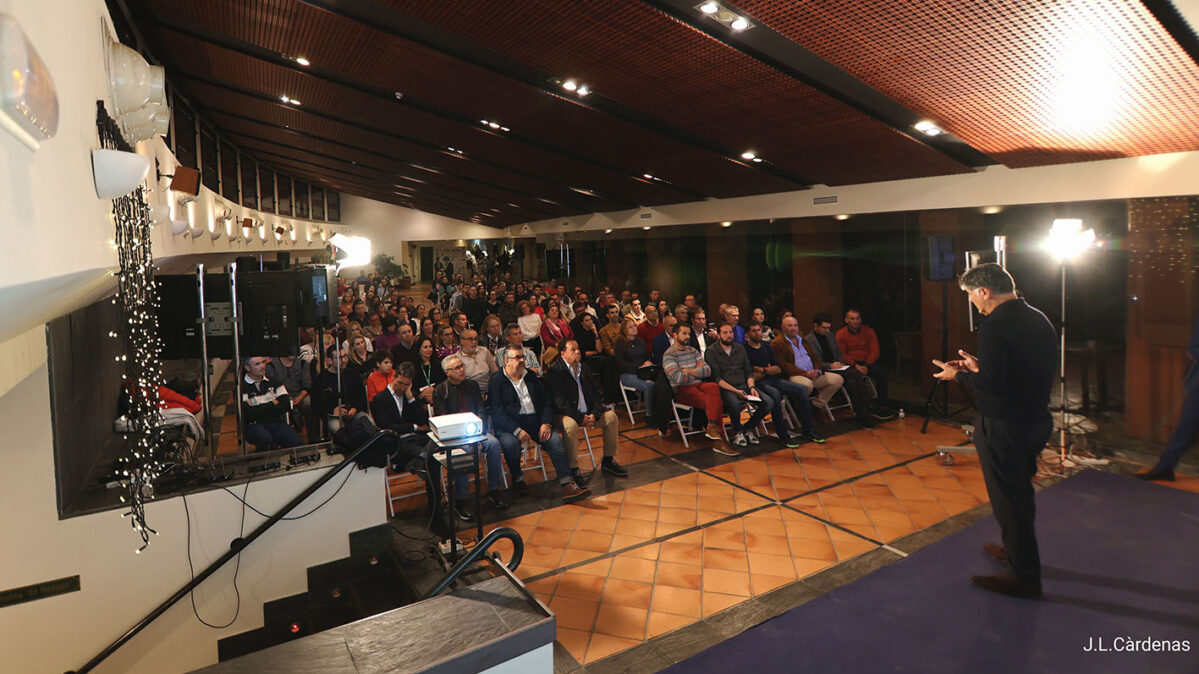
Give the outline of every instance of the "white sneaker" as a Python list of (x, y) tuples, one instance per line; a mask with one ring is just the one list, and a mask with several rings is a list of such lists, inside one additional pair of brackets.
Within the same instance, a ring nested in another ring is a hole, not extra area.
[(747, 447), (747, 441), (745, 435), (742, 433), (738, 433), (733, 436), (732, 444), (738, 447)]
[(758, 432), (755, 430), (749, 430), (745, 432), (745, 436), (749, 444), (757, 445), (760, 444), (760, 440)]

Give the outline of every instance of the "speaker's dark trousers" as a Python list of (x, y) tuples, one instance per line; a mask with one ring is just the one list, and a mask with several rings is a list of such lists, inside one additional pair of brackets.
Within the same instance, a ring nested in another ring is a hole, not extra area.
[(1052, 434), (1053, 424), (1051, 418), (1040, 421), (1004, 421), (977, 415), (975, 422), (974, 439), (992, 508), (1001, 530), (1003, 544), (1016, 576), (1021, 580), (1040, 582), (1039, 551), (1034, 527), (1035, 509), (1034, 489), (1031, 481), (1037, 471), (1037, 458)]
[(1156, 466), (1157, 469), (1173, 471), (1199, 431), (1199, 386), (1195, 386), (1188, 391), (1183, 404), (1178, 424)]

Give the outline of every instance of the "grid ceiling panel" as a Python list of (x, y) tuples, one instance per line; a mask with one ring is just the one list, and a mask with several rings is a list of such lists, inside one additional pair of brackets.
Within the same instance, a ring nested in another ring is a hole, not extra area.
[(749, 15), (908, 107), (936, 122), (977, 149), (1014, 168), (1122, 156), (1199, 150), (1199, 67), (1138, 1), (991, 0), (987, 2), (880, 0), (829, 3), (821, 0), (739, 0), (738, 6)]
[[(751, 149), (784, 168), (831, 185), (965, 172), (969, 168), (824, 94), (641, 3), (613, 0), (587, 0), (565, 3), (548, 0), (525, 0), (519, 3), (498, 3), (487, 0), (441, 0), (435, 4), (418, 0), (383, 0), (383, 4), (511, 58), (561, 77), (576, 77), (599, 93), (738, 150)], [(848, 150), (839, 141), (848, 136), (868, 138), (869, 156)]]

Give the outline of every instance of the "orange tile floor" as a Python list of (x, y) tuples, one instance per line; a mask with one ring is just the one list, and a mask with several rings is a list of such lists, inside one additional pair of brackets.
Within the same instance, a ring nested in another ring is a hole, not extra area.
[[(906, 419), (828, 439), (825, 445), (806, 444), (796, 451), (784, 449), (495, 523), (517, 529), (526, 543), (524, 558), (516, 574), (557, 614), (559, 643), (584, 666), (820, 571), (987, 501), (975, 457), (959, 454), (954, 466), (942, 466), (932, 453), (938, 444), (958, 444), (966, 438), (959, 429), (933, 424), (926, 435), (919, 434), (920, 419)], [(654, 458), (686, 452), (678, 440), (662, 439), (642, 426), (623, 432), (618, 459), (635, 471), (635, 462), (626, 460), (651, 445)], [(505, 542), (495, 546), (502, 557), (512, 549)], [(693, 442), (692, 451), (709, 446)]]

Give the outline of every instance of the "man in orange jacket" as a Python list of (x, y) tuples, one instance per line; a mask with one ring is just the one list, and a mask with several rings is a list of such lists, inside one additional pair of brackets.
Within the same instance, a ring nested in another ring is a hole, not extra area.
[(863, 324), (861, 313), (858, 309), (849, 308), (845, 316), (845, 326), (838, 331), (835, 337), (846, 363), (865, 376), (870, 376), (876, 384), (879, 405), (885, 405), (888, 398), (886, 372), (882, 365), (878, 362), (880, 357), (880, 349), (877, 336), (873, 329)]

